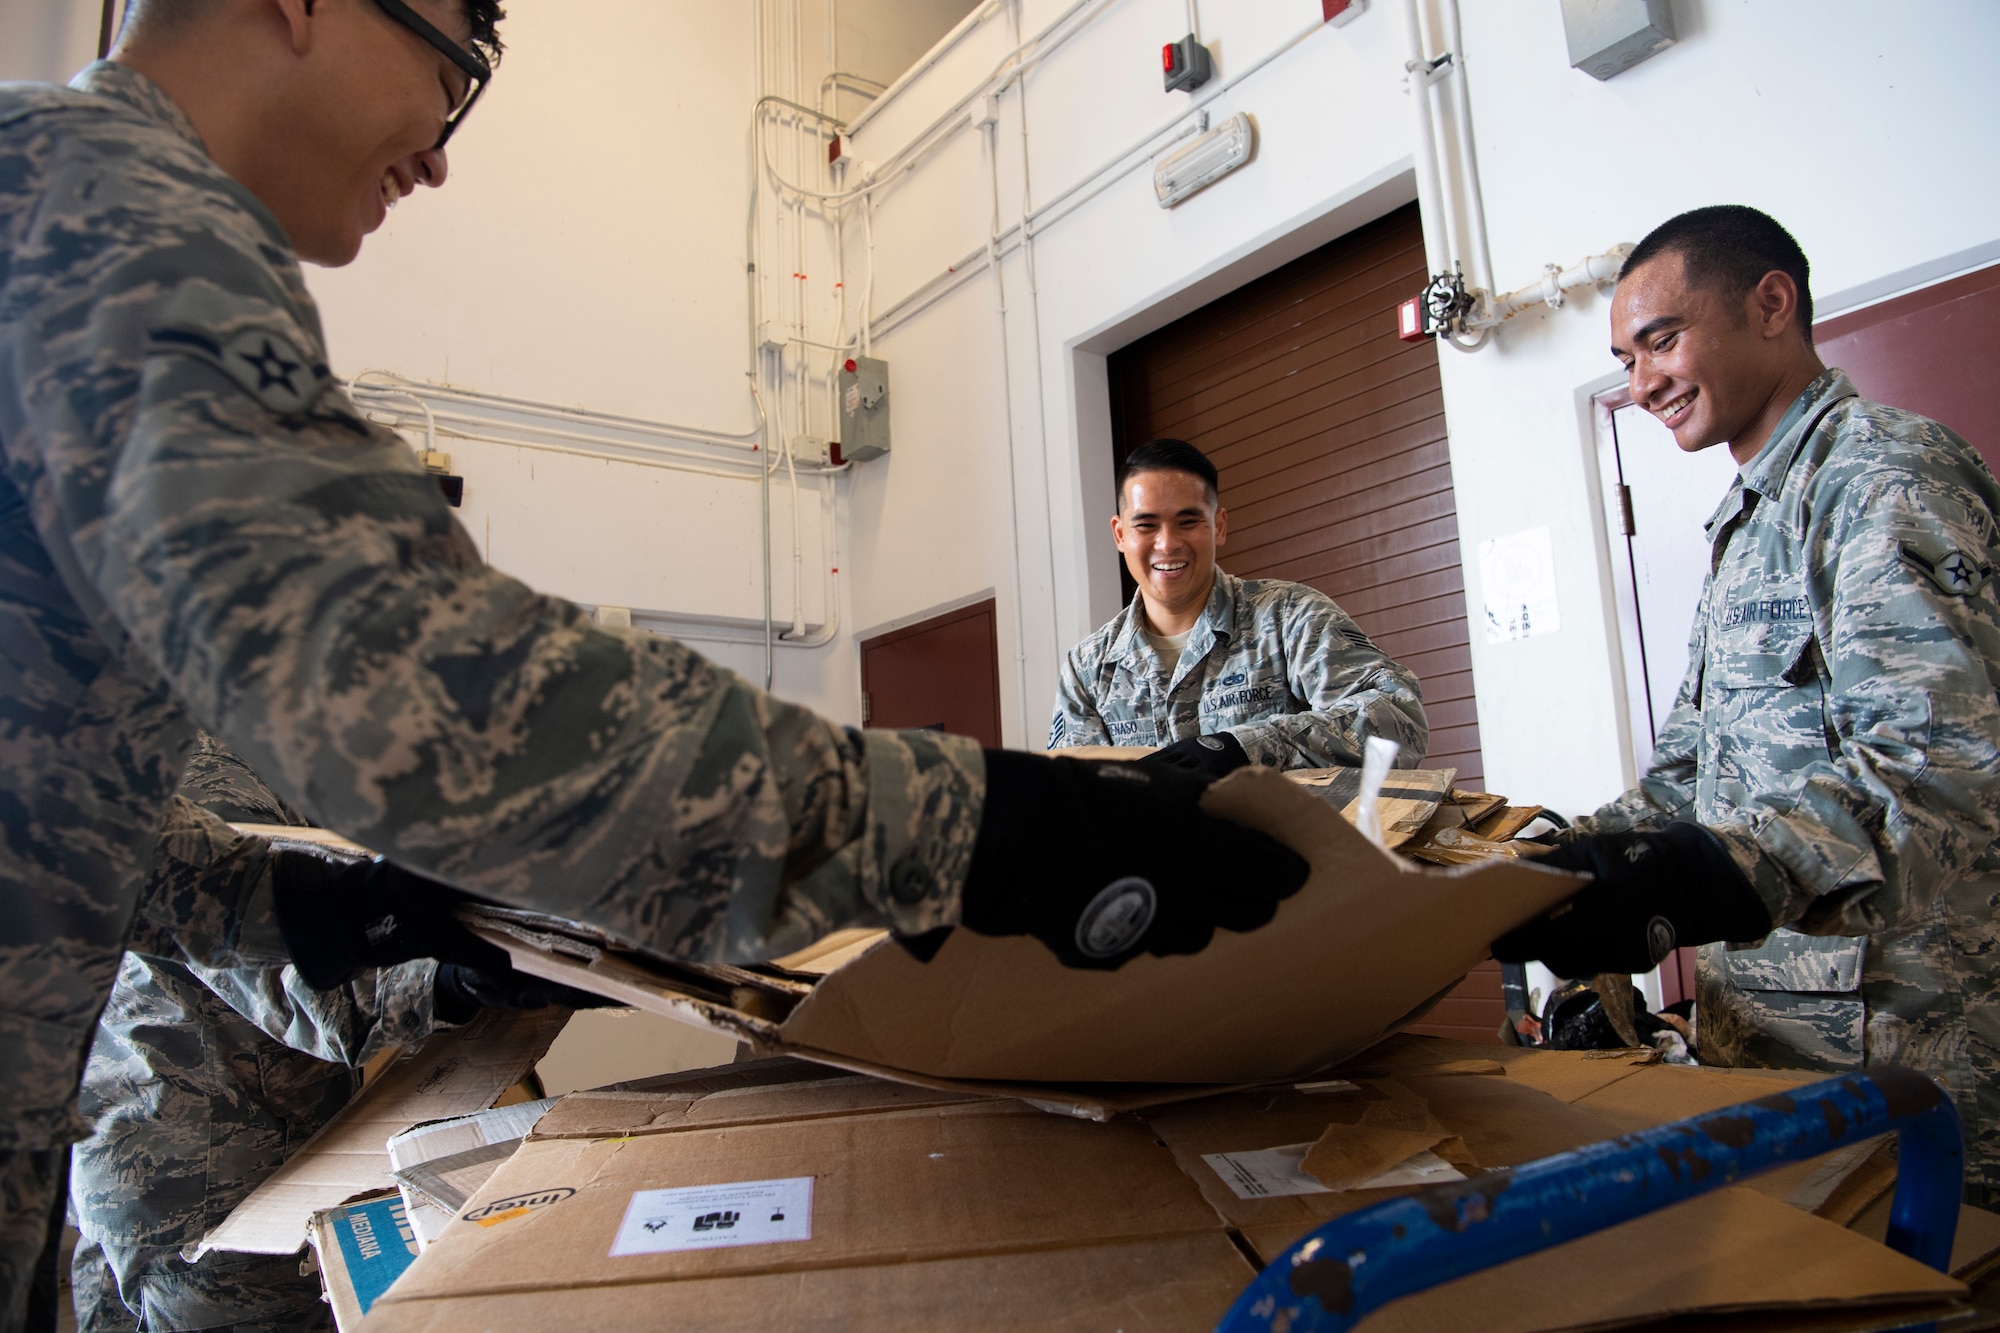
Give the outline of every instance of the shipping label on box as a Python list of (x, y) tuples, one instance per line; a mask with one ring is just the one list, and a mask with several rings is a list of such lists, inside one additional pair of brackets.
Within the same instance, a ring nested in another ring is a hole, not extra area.
[(785, 1179), (635, 1191), (610, 1250), (611, 1257), (811, 1240), (812, 1176)]

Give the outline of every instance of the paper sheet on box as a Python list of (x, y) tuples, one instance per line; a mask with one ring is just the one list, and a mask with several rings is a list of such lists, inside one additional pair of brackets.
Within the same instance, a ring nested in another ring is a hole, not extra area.
[(435, 1238), (469, 1198), (559, 1099), (550, 1098), (500, 1107), (470, 1115), (421, 1125), (390, 1138), (387, 1144), (391, 1173), (399, 1187), (420, 1248)]
[(439, 1033), (403, 1055), (202, 1239), (196, 1254), (219, 1250), (272, 1254), (293, 1254), (305, 1243), (311, 1216), (366, 1192), (398, 1188), (390, 1173), (387, 1139), (422, 1122), (460, 1116), (485, 1109), (532, 1068), (568, 1019), (568, 1009), (548, 1009), (526, 1012), (487, 1010), (463, 1027)]

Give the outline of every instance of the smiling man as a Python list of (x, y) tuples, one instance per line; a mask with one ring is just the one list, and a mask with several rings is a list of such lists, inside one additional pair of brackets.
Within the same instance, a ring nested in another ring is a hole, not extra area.
[(1632, 398), (1669, 427), (1682, 451), (1728, 446), (1741, 472), (1706, 526), (1714, 555), (1691, 635), (1689, 668), (1640, 786), (1581, 821), (1548, 862), (1591, 873), (1597, 882), (1552, 915), (1495, 942), (1502, 961), (1541, 960), (1564, 977), (1648, 970), (1676, 945), (1699, 945), (1698, 1051), (1709, 1064), (1837, 1070), (1894, 1062), (1939, 1078), (1965, 1117), (1972, 1197), (1991, 1202), (2000, 1177), (2000, 765), (1999, 484), (1969, 444), (1937, 422), (1860, 398), (1844, 374), (1824, 367), (1812, 345), (1807, 259), (1787, 231), (1755, 209), (1722, 205), (1681, 215), (1658, 228), (1628, 257), (1611, 307), (1612, 353), (1627, 367)]
[(1229, 528), (1213, 462), (1187, 441), (1157, 439), (1132, 451), (1118, 472), (1119, 509), (1111, 530), (1139, 593), (1116, 617), (1066, 654), (1048, 746), (1160, 746), (1150, 761), (1217, 776), (1252, 762), (1283, 768), (1358, 766), (1371, 734), (1399, 744), (1399, 764), (1412, 767), (1424, 757), (1429, 732), (1415, 675), (1385, 656), (1329, 597), (1300, 583), (1237, 579), (1216, 565)]
[[(137, 0), (116, 53), (65, 87), (0, 85), (0, 1069), (0, 1331), (19, 1327), (68, 1143), (89, 1133), (75, 1103), (84, 1056), (128, 940), (226, 968), (291, 962), (316, 986), (465, 947), (457, 891), (557, 913), (666, 956), (729, 962), (776, 957), (850, 923), (917, 937), (948, 927), (1037, 937), (1070, 966), (1116, 968), (1137, 955), (1198, 951), (1219, 929), (1255, 930), (1306, 877), (1305, 863), (1266, 837), (1202, 812), (1200, 780), (982, 749), (963, 736), (852, 730), (768, 695), (671, 639), (596, 627), (580, 609), (490, 570), (402, 438), (365, 420), (337, 384), (299, 261), (346, 264), (395, 200), (447, 178), (446, 146), (481, 92), (497, 50), (495, 0)], [(224, 856), (269, 857), (173, 793), (198, 727), (219, 738), (304, 816), (445, 885), (369, 862), (330, 893), (273, 874), (245, 873), (147, 895), (153, 848), (211, 834)]]

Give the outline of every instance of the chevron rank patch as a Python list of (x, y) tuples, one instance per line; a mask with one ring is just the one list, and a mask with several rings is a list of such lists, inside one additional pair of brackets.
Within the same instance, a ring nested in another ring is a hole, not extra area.
[(156, 330), (151, 336), (155, 349), (190, 353), (216, 366), (272, 412), (286, 416), (309, 410), (331, 380), (328, 366), (311, 359), (284, 335), (253, 327), (219, 339), (209, 333), (181, 328)]
[(1969, 596), (1978, 592), (1992, 575), (1994, 567), (1979, 562), (1960, 548), (1949, 548), (1934, 556), (1928, 555), (1907, 541), (1901, 544), (1902, 559), (1913, 567), (1928, 576), (1941, 591), (1952, 596)]

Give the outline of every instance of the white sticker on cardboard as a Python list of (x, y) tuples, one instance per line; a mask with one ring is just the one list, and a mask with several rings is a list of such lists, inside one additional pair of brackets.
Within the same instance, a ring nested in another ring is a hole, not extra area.
[(610, 1251), (611, 1257), (809, 1240), (811, 1235), (812, 1176), (725, 1184), (635, 1191)]
[[(1205, 1154), (1204, 1159), (1240, 1199), (1248, 1199), (1335, 1192), (1305, 1171), (1301, 1163), (1314, 1144), (1302, 1143), (1258, 1151)], [(1351, 1188), (1366, 1189), (1421, 1185), (1466, 1179), (1463, 1173), (1427, 1149), (1379, 1175)]]
[(1334, 1192), (1304, 1171), (1301, 1164), (1312, 1143), (1301, 1143), (1257, 1151), (1205, 1154), (1204, 1159), (1241, 1199), (1249, 1199)]

